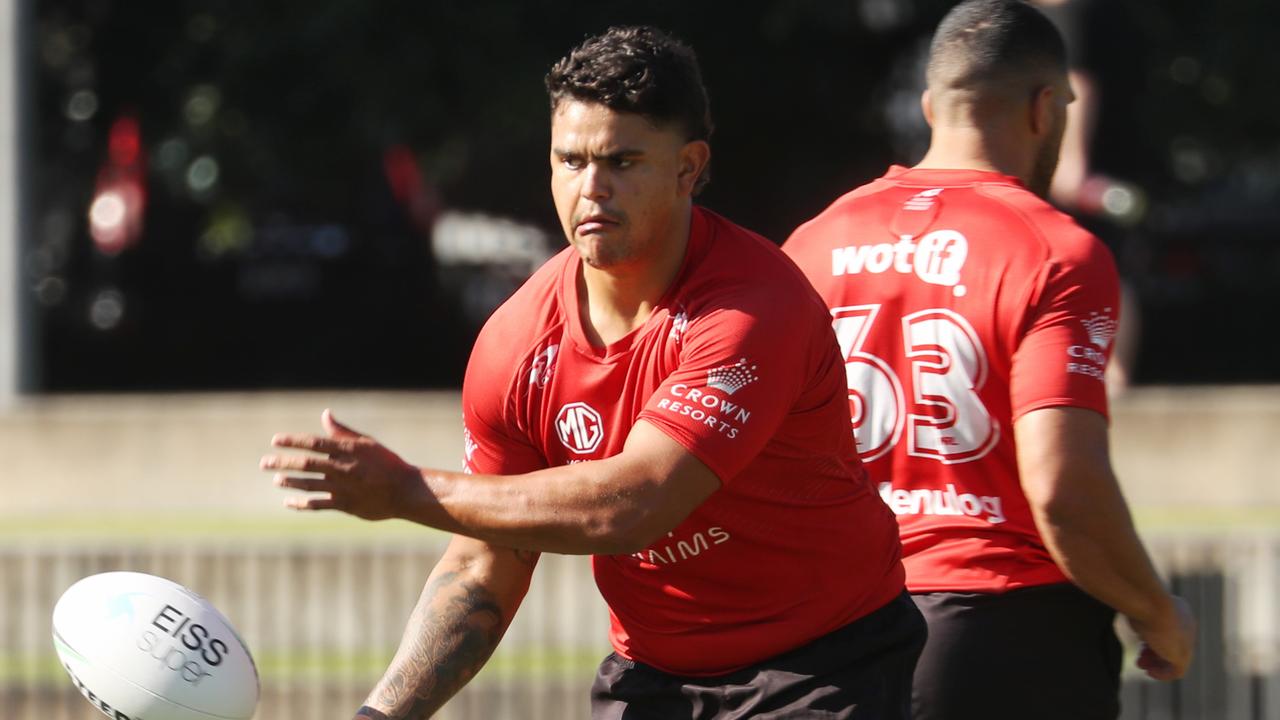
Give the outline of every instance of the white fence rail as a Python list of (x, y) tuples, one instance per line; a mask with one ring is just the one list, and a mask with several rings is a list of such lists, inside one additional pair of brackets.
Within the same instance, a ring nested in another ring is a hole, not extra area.
[[(79, 696), (58, 666), (50, 639), (49, 621), (53, 605), (63, 590), (82, 576), (112, 570), (134, 570), (168, 577), (205, 595), (230, 617), (255, 654), (264, 684), (258, 719), (350, 718), (389, 660), (426, 577), (443, 547), (436, 545), (360, 541), (346, 545), (265, 541), (224, 544), (155, 545), (112, 541), (93, 544), (29, 544), (0, 547), (0, 706), (6, 719), (25, 720), (87, 720), (100, 716)], [(1177, 684), (1156, 684), (1129, 673), (1122, 696), (1124, 720), (1280, 720), (1280, 536), (1222, 535), (1154, 538), (1149, 542), (1163, 572), (1196, 608), (1201, 624), (1200, 653), (1190, 676)], [(544, 555), (523, 608), (487, 668), (438, 715), (447, 720), (569, 720), (589, 717), (587, 691), (597, 662), (607, 651), (607, 613), (593, 585), (587, 558)]]
[[(0, 548), (0, 705), (6, 718), (25, 720), (88, 720), (99, 716), (76, 692), (58, 666), (50, 639), (51, 609), (63, 590), (82, 576), (113, 570), (133, 570), (168, 577), (205, 595), (231, 619), (255, 655), (262, 678), (263, 696), (256, 717), (265, 720), (304, 718), (349, 718), (360, 705), (394, 652), (407, 618), (442, 547), (372, 544), (346, 546), (283, 545), (272, 543), (223, 546), (148, 546), (108, 543), (103, 545)], [(522, 609), (488, 666), (438, 717), (456, 720), (510, 718), (557, 720), (588, 717), (587, 692), (595, 666), (607, 651), (608, 615), (591, 580), (588, 558), (544, 555)]]

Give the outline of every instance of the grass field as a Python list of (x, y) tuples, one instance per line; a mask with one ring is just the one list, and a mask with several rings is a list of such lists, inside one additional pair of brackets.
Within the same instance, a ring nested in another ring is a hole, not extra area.
[[(300, 678), (321, 682), (339, 679), (353, 679), (367, 682), (377, 678), (387, 665), (395, 648), (388, 648), (385, 652), (345, 653), (301, 653), (297, 654), (267, 653), (255, 654), (254, 660), (263, 681), (269, 683), (285, 679)], [(573, 652), (549, 650), (499, 653), (494, 655), (482, 671), (485, 676), (515, 675), (525, 679), (540, 679), (546, 677), (592, 673), (604, 655), (600, 651), (584, 650)], [(54, 657), (32, 658), (0, 653), (0, 685), (31, 683), (40, 685), (65, 682), (66, 676)]]

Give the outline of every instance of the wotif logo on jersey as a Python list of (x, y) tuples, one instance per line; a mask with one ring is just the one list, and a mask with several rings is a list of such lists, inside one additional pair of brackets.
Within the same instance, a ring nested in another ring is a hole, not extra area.
[(602, 418), (598, 411), (583, 402), (573, 402), (562, 407), (557, 416), (555, 425), (558, 436), (563, 445), (571, 451), (578, 454), (588, 454), (594, 452), (599, 446), (604, 435)]
[(903, 274), (913, 274), (922, 281), (931, 284), (952, 287), (956, 296), (965, 295), (965, 286), (961, 284), (960, 274), (967, 257), (968, 243), (964, 235), (954, 230), (943, 229), (930, 232), (917, 240), (909, 235), (902, 235), (896, 243), (884, 243), (839, 247), (832, 250), (832, 276), (853, 275), (862, 273), (881, 274), (891, 270)]

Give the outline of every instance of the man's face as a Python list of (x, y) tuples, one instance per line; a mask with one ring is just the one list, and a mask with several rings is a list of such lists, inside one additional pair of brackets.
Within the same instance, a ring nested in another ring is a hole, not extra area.
[(551, 188), (558, 215), (567, 239), (589, 266), (602, 269), (651, 261), (674, 247), (684, 229), (682, 208), (688, 204), (694, 178), (690, 178), (689, 142), (674, 128), (657, 128), (641, 115), (616, 112), (600, 104), (565, 99), (553, 110), (551, 128)]
[(1067, 107), (1075, 98), (1067, 79), (1064, 75), (1054, 85), (1054, 92), (1050, 102), (1051, 119), (1049, 129), (1036, 153), (1034, 166), (1029, 181), (1029, 189), (1042, 198), (1047, 197), (1059, 161), (1060, 153), (1067, 122)]

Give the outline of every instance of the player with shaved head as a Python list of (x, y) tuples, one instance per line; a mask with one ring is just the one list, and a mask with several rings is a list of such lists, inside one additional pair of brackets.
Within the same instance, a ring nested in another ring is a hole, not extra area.
[(1181, 677), (1191, 660), (1194, 625), (1186, 604), (1166, 591), (1136, 533), (1109, 460), (1107, 398), (1103, 381), (1118, 317), (1118, 280), (1113, 260), (1103, 244), (1043, 200), (1054, 173), (1072, 95), (1062, 37), (1038, 9), (1016, 0), (967, 0), (946, 14), (932, 40), (922, 107), (932, 130), (929, 150), (916, 167), (891, 167), (885, 176), (847, 194), (794, 233), (784, 247), (827, 301), (844, 355), (855, 441), (882, 498), (899, 519), (910, 590), (929, 623), (929, 638), (915, 674), (913, 708), (915, 720), (1100, 719), (1117, 717), (1121, 649), (1113, 630), (1115, 612), (1123, 614), (1144, 644), (1137, 664), (1159, 680)]

